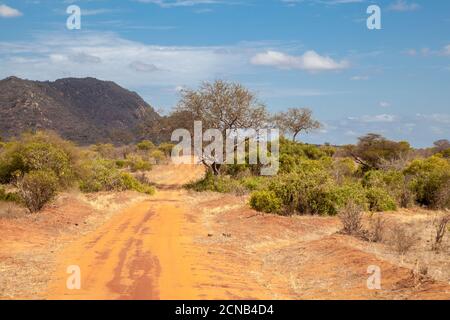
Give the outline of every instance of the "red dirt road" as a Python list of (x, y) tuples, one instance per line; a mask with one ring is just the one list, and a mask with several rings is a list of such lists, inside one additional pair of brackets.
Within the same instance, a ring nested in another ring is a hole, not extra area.
[[(111, 218), (107, 223), (66, 247), (58, 256), (57, 271), (52, 277), (48, 291), (42, 296), (49, 299), (300, 299), (450, 299), (450, 287), (447, 283), (432, 281), (419, 285), (410, 282), (410, 270), (390, 263), (357, 247), (362, 245), (355, 239), (334, 234), (340, 226), (335, 218), (299, 217), (290, 218), (259, 214), (247, 208), (244, 199), (229, 195), (205, 194), (193, 194), (179, 188), (180, 184), (202, 175), (202, 167), (164, 166), (152, 172), (152, 179), (160, 186), (160, 191), (149, 200), (134, 205)], [(368, 290), (366, 283), (368, 277), (367, 270), (369, 265), (378, 265), (382, 271), (382, 290)], [(81, 271), (81, 290), (70, 290), (66, 288), (67, 268), (71, 265), (78, 265)]]

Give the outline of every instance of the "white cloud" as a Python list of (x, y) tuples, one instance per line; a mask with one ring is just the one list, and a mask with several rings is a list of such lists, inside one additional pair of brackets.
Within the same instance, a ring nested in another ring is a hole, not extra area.
[(393, 122), (397, 119), (396, 118), (394, 115), (386, 114), (382, 114), (378, 115), (366, 115), (359, 118), (360, 121), (369, 123), (374, 122), (382, 122), (380, 123), (387, 122)]
[(389, 10), (394, 11), (398, 11), (402, 12), (409, 11), (414, 11), (419, 9), (420, 7), (420, 5), (416, 3), (410, 3), (405, 0), (397, 0), (388, 7)]
[(386, 108), (391, 106), (391, 103), (390, 103), (386, 101), (381, 101), (379, 104), (380, 107)]
[(295, 6), (303, 2), (308, 2), (326, 5), (337, 5), (344, 4), (361, 3), (365, 1), (366, 0), (280, 0), (281, 2), (290, 7)]
[(446, 46), (445, 45), (443, 52), (445, 55), (450, 55), (450, 44)]
[(126, 87), (134, 88), (163, 86), (172, 87), (183, 85), (194, 86), (203, 81), (221, 77), (226, 78), (230, 75), (243, 72), (249, 68), (248, 60), (259, 49), (244, 45), (239, 45), (226, 47), (214, 46), (209, 47), (177, 46), (163, 46), (151, 45), (125, 39), (111, 33), (101, 33), (85, 32), (78, 34), (43, 34), (29, 42), (0, 42), (0, 77), (6, 77), (12, 75), (39, 80), (53, 80), (63, 77), (81, 77), (92, 76), (102, 79), (114, 81)]
[(22, 16), (22, 13), (18, 10), (3, 4), (1, 4), (0, 7), (0, 17), (6, 18), (10, 18), (15, 17)]
[(322, 56), (313, 51), (308, 51), (300, 56), (295, 56), (289, 55), (276, 51), (269, 51), (257, 54), (251, 58), (251, 63), (255, 65), (270, 66), (282, 69), (299, 69), (313, 72), (322, 71), (326, 71), (343, 69), (349, 66), (348, 62), (344, 61), (336, 61), (327, 56)]
[(138, 2), (145, 3), (149, 3), (157, 5), (163, 8), (184, 7), (189, 7), (199, 5), (224, 3), (224, 1), (210, 0), (157, 0), (137, 0)]
[(356, 81), (365, 81), (369, 80), (369, 76), (363, 75), (356, 75), (358, 76), (354, 76), (350, 78), (351, 80)]

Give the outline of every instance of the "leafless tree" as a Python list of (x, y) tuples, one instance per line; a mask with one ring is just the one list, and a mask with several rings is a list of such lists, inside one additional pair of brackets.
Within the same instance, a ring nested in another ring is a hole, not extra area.
[(450, 223), (450, 213), (448, 213), (435, 219), (435, 221), (433, 222), (435, 229), (436, 232), (432, 248), (433, 251), (437, 251), (440, 249), (443, 240), (447, 231), (448, 226)]
[(285, 112), (281, 112), (275, 115), (274, 119), (280, 130), (287, 134), (293, 134), (293, 141), (295, 141), (298, 135), (302, 132), (309, 132), (321, 128), (321, 123), (313, 119), (312, 114), (312, 110), (305, 108), (290, 108)]
[[(194, 121), (201, 121), (204, 129), (217, 129), (221, 132), (224, 139), (226, 138), (226, 133), (241, 129), (252, 129), (257, 130), (267, 125), (268, 114), (264, 105), (258, 101), (255, 95), (240, 84), (218, 80), (212, 83), (206, 82), (197, 90), (183, 90), (181, 99), (174, 111), (169, 118), (171, 128), (184, 128), (189, 130), (193, 136), (193, 125)], [(215, 175), (219, 174), (220, 168), (220, 164), (213, 159), (201, 159), (204, 165), (208, 167)]]

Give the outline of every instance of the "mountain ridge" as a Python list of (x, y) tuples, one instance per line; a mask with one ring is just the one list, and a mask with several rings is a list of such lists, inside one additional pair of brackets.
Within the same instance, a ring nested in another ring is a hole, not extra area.
[(145, 128), (157, 122), (160, 118), (159, 114), (135, 92), (126, 89), (111, 81), (105, 81), (90, 77), (82, 78), (64, 78), (53, 81), (36, 81), (10, 76), (0, 81), (0, 136), (7, 138), (17, 136), (26, 131), (47, 130), (55, 131), (64, 138), (83, 145), (97, 143), (125, 144), (143, 139), (157, 140), (157, 137), (148, 136), (143, 132), (148, 132)]

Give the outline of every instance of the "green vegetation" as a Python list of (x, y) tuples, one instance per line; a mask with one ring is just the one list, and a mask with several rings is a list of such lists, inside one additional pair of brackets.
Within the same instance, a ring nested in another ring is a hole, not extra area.
[(282, 202), (273, 191), (261, 190), (263, 191), (257, 191), (252, 194), (250, 200), (250, 206), (256, 210), (267, 213), (279, 213), (282, 207)]
[(404, 172), (407, 175), (411, 177), (410, 187), (414, 194), (416, 202), (421, 205), (427, 206), (433, 208), (450, 208), (450, 160), (437, 156), (433, 156), (426, 159), (417, 159), (411, 162)]
[(38, 170), (25, 173), (24, 176), (19, 178), (17, 182), (17, 186), (19, 193), (21, 199), (25, 205), (32, 213), (40, 211), (46, 203), (53, 199), (58, 189), (58, 177), (53, 171), (47, 170)]
[(154, 194), (154, 188), (146, 182), (138, 180), (132, 173), (149, 171), (152, 167), (152, 155), (159, 152), (158, 161), (162, 162), (161, 151), (149, 141), (144, 141), (135, 146), (116, 147), (110, 144), (100, 144), (87, 148), (80, 148), (50, 132), (38, 132), (34, 134), (24, 134), (19, 139), (3, 142), (0, 151), (0, 183), (15, 191), (7, 192), (5, 187), (0, 184), (0, 201), (13, 201), (26, 206), (30, 212), (37, 212), (48, 202), (52, 200), (58, 192), (74, 188), (78, 188), (83, 192), (116, 191), (132, 190), (143, 193)]
[[(220, 175), (215, 175), (209, 170), (205, 178), (187, 186), (196, 191), (211, 191), (225, 193), (229, 192), (250, 194), (249, 202), (251, 207), (261, 212), (288, 215), (301, 214), (336, 215), (351, 204), (363, 210), (375, 211), (392, 211), (398, 208), (420, 205), (432, 208), (450, 208), (450, 161), (439, 153), (430, 157), (421, 159), (403, 160), (412, 152), (408, 144), (404, 142), (396, 143), (376, 135), (370, 135), (360, 139), (361, 146), (338, 148), (327, 146), (314, 146), (291, 141), (283, 138), (280, 141), (280, 169), (278, 175), (273, 177), (264, 177), (258, 176), (259, 171), (249, 165), (223, 165), (220, 169)], [(358, 150), (360, 162), (347, 152), (351, 148)], [(373, 142), (373, 148), (368, 144), (367, 137)]]

